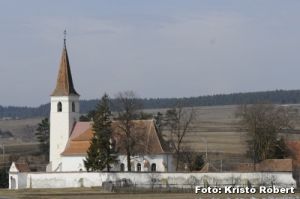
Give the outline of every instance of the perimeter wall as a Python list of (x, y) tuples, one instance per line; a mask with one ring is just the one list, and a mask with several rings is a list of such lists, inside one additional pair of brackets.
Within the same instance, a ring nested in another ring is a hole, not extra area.
[(156, 172), (151, 173), (147, 172), (115, 172), (111, 173), (103, 172), (46, 172), (42, 173), (34, 172), (27, 173), (11, 172), (9, 175), (9, 188), (12, 189), (41, 188), (61, 188), (84, 187), (93, 187), (102, 186), (102, 183), (106, 181), (115, 181), (125, 179), (133, 184), (140, 186), (176, 186), (180, 187), (197, 185), (202, 186), (224, 186), (228, 185), (241, 186), (246, 186), (250, 184), (254, 186), (264, 185), (268, 186), (275, 185), (284, 187), (288, 187), (292, 186), (296, 187), (296, 183), (292, 176), (292, 172), (270, 172), (236, 173), (177, 173), (160, 173)]

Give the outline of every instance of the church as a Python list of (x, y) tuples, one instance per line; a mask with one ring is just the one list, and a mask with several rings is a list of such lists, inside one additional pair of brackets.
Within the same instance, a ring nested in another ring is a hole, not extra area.
[[(60, 62), (58, 75), (55, 88), (51, 95), (50, 104), (51, 108), (50, 113), (50, 152), (49, 157), (50, 161), (47, 167), (47, 172), (59, 172), (82, 171), (86, 171), (84, 164), (84, 160), (86, 157), (87, 151), (90, 145), (90, 141), (94, 133), (92, 126), (94, 122), (85, 122), (79, 121), (80, 111), (79, 95), (75, 89), (73, 82), (66, 44), (66, 40), (64, 40), (64, 44)], [(153, 120), (134, 120), (133, 134), (137, 137), (139, 142), (133, 152), (134, 156), (131, 157), (131, 171), (136, 171), (169, 172), (174, 171), (173, 157), (168, 148), (159, 134)], [(113, 121), (112, 125), (113, 131), (112, 135), (118, 149), (118, 162), (111, 166), (113, 171), (127, 171), (127, 160), (122, 139), (122, 132), (118, 125), (118, 121)]]

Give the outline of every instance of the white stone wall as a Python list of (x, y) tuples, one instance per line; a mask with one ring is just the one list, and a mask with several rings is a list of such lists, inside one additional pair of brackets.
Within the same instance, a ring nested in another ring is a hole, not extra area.
[[(61, 154), (64, 150), (70, 135), (72, 129), (75, 122), (79, 120), (79, 96), (52, 96), (51, 99), (50, 123), (50, 155), (51, 171), (55, 171), (59, 166), (61, 162)], [(60, 101), (62, 104), (62, 112), (57, 112), (57, 105)], [(75, 112), (72, 112), (72, 102), (76, 103), (75, 104)], [(60, 170), (62, 169), (58, 169), (58, 171)]]
[[(60, 188), (83, 187), (87, 187), (102, 186), (103, 181), (113, 181), (123, 179), (125, 178), (130, 180), (131, 182), (141, 186), (150, 186), (151, 182), (154, 178), (157, 184), (165, 184), (183, 186), (191, 186), (198, 185), (203, 186), (206, 182), (211, 186), (216, 186), (234, 185), (232, 184), (243, 186), (247, 185), (247, 181), (250, 181), (253, 186), (258, 186), (263, 183), (266, 185), (276, 185), (286, 187), (292, 186), (296, 187), (296, 183), (292, 176), (292, 172), (252, 173), (163, 173), (155, 172), (157, 173), (144, 172), (140, 173), (136, 172), (114, 172), (110, 173), (104, 172), (99, 173), (93, 172), (53, 172), (51, 173), (10, 173), (10, 179), (14, 177), (17, 183), (16, 189), (29, 188)], [(15, 188), (10, 185), (10, 188)]]
[[(19, 174), (11, 174), (10, 172), (9, 177), (9, 189), (19, 189), (18, 182), (18, 178), (19, 180), (18, 175)], [(23, 186), (26, 187), (26, 186), (27, 185)]]
[(9, 189), (19, 189), (26, 188), (28, 187), (28, 183), (27, 180), (28, 176), (27, 173), (10, 173), (9, 176)]

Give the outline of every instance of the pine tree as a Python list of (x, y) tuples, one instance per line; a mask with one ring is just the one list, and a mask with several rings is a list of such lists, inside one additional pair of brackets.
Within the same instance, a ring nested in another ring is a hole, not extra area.
[(8, 170), (5, 168), (1, 168), (0, 171), (0, 188), (8, 188), (9, 176)]
[(85, 160), (84, 159), (84, 164), (85, 166), (87, 171), (92, 171), (103, 170), (103, 168), (101, 164), (100, 165), (99, 150), (99, 142), (95, 135), (94, 135), (92, 139), (91, 138), (91, 143), (89, 148), (87, 152), (87, 156)]
[(116, 153), (111, 143), (112, 134), (111, 119), (111, 113), (109, 103), (109, 98), (107, 94), (105, 94), (97, 105), (94, 114), (93, 119), (94, 123), (93, 125), (93, 129), (95, 133), (91, 141), (90, 147), (88, 150), (86, 159), (84, 162), (85, 166), (88, 171), (100, 171), (106, 168), (109, 172), (111, 167), (110, 165), (116, 162)]
[(46, 154), (46, 157), (48, 161), (49, 149), (49, 144), (50, 126), (48, 118), (44, 118), (38, 125), (38, 129), (37, 127), (35, 135), (37, 139), (40, 143), (40, 149), (43, 154)]

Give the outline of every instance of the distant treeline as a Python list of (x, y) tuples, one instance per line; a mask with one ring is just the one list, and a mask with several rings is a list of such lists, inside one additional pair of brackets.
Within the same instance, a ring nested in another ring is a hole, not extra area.
[[(300, 103), (300, 90), (277, 90), (273, 91), (253, 92), (244, 93), (224, 94), (202, 96), (197, 97), (179, 98), (146, 98), (140, 99), (144, 109), (148, 109), (169, 108), (173, 106), (180, 100), (185, 107), (202, 106), (229, 105), (250, 104), (258, 102), (270, 102), (278, 104), (289, 104)], [(35, 107), (18, 107), (10, 106), (6, 107), (0, 106), (0, 118), (19, 118), (42, 117), (48, 117), (50, 109), (50, 103)], [(94, 109), (94, 108), (98, 100), (81, 100), (80, 105), (81, 113), (86, 113)], [(112, 99), (113, 104), (114, 99)]]

